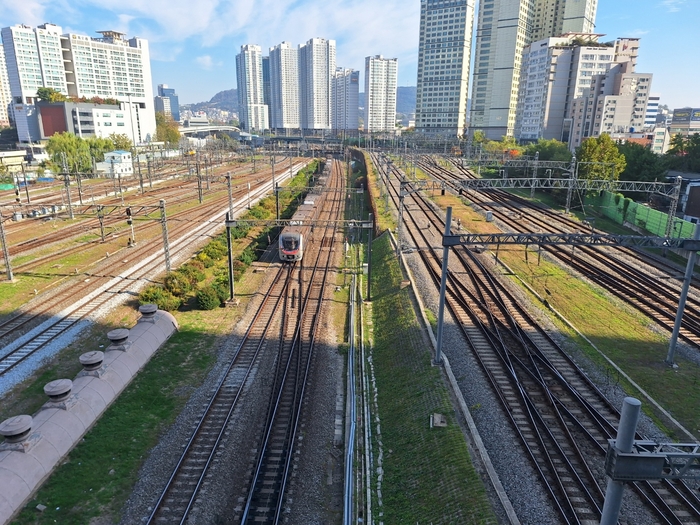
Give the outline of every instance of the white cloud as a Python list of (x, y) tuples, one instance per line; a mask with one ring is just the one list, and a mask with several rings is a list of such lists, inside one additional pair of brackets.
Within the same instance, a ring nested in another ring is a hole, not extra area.
[(208, 70), (212, 70), (216, 66), (220, 66), (223, 64), (220, 62), (215, 62), (213, 58), (209, 55), (205, 55), (201, 56), (197, 56), (195, 60), (199, 66), (203, 69)]
[(686, 0), (663, 0), (661, 5), (666, 8), (670, 12), (676, 12), (680, 11), (682, 6), (686, 3)]

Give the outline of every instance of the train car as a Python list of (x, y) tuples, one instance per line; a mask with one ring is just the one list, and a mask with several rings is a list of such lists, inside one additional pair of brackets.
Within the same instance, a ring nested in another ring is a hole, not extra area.
[(323, 190), (327, 183), (329, 171), (329, 165), (328, 163), (325, 171), (317, 178), (315, 186), (307, 195), (303, 203), (299, 207), (291, 219), (289, 225), (285, 227), (279, 237), (278, 246), (278, 252), (280, 260), (286, 262), (292, 262), (301, 260), (304, 253), (306, 239), (312, 228), (312, 223), (321, 207), (324, 196)]

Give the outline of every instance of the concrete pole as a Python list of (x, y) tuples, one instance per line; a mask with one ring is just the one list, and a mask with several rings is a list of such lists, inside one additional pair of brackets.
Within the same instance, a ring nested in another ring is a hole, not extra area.
[(8, 281), (13, 282), (13, 274), (10, 261), (9, 250), (6, 237), (4, 228), (3, 223), (2, 211), (0, 209), (0, 240), (2, 241), (3, 251), (3, 255), (5, 262), (6, 270)]
[[(692, 251), (688, 253), (688, 260), (679, 302), (679, 306), (677, 312), (673, 331), (667, 356), (665, 361), (667, 365), (675, 367), (674, 361), (675, 355), (675, 351), (683, 317), (686, 302), (693, 274), (694, 267), (697, 259), (697, 252)], [(700, 240), (700, 224), (696, 224), (694, 229), (693, 240)]]
[(162, 231), (164, 246), (164, 252), (166, 268), (166, 272), (170, 273), (171, 269), (171, 264), (169, 250), (169, 246), (167, 225), (167, 221), (165, 205), (165, 200), (160, 199), (160, 203), (161, 217)]
[(232, 221), (232, 219), (234, 215), (234, 207), (232, 195), (231, 178), (230, 170), (226, 175), (227, 185), (228, 197), (229, 211), (229, 215)]
[[(449, 247), (444, 245), (443, 249), (442, 272), (439, 299), (439, 306), (437, 332), (435, 364), (441, 364), (442, 360), (441, 355), (441, 350), (443, 329), (447, 275), (448, 269), (448, 265)], [(452, 207), (447, 207), (444, 237), (451, 235), (451, 229)]]
[(230, 300), (233, 301), (234, 299), (234, 276), (233, 261), (232, 248), (231, 231), (230, 222), (233, 218), (233, 214), (227, 213), (226, 222), (227, 243), (228, 251), (228, 260), (229, 280), (229, 284)]
[[(641, 408), (641, 401), (631, 397), (626, 397), (623, 402), (621, 416), (615, 446), (617, 450), (624, 453), (628, 453), (632, 452), (636, 429), (640, 414)], [(601, 518), (600, 525), (616, 525), (618, 522), (619, 512), (621, 507), (624, 484), (625, 483), (609, 479), (606, 492), (604, 505)]]

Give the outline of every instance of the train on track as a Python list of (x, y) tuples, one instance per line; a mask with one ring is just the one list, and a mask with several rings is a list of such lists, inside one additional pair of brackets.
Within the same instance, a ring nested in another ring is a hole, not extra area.
[(317, 217), (322, 206), (325, 195), (324, 191), (327, 185), (330, 174), (330, 162), (328, 162), (321, 174), (317, 176), (313, 187), (306, 196), (303, 202), (294, 214), (289, 223), (283, 230), (279, 236), (278, 247), (279, 259), (284, 262), (300, 261), (303, 257), (306, 241), (313, 230), (313, 222)]

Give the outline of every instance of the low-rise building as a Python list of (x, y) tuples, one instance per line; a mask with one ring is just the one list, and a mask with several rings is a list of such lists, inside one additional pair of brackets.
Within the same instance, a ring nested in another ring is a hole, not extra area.
[(133, 161), (131, 152), (122, 150), (115, 150), (104, 155), (104, 161), (97, 169), (102, 168), (108, 176), (113, 177), (133, 175), (134, 171), (133, 166)]

